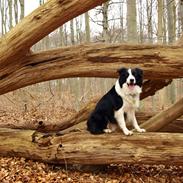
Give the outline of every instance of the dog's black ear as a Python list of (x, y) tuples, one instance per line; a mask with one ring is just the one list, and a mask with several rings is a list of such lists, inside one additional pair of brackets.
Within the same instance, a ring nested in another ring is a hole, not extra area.
[(136, 84), (140, 86), (141, 87), (142, 87), (143, 81), (143, 70), (138, 68), (135, 68), (134, 71), (135, 71), (136, 79)]
[(117, 71), (119, 74), (120, 75), (126, 72), (127, 70), (128, 69), (123, 67), (117, 70)]
[(143, 70), (139, 68), (136, 68), (134, 69), (138, 76), (144, 77), (143, 76)]

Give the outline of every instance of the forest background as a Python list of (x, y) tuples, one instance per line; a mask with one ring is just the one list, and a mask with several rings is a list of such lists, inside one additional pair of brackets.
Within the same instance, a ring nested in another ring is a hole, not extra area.
[[(31, 48), (33, 52), (35, 52), (73, 45), (84, 44), (88, 44), (92, 42), (121, 43), (128, 44), (173, 44), (181, 35), (183, 31), (183, 0), (178, 0), (111, 0), (96, 8), (79, 16), (68, 22), (44, 38)], [(66, 79), (54, 80), (40, 83), (17, 90), (0, 96), (0, 113), (2, 121), (4, 116), (9, 117), (12, 121), (22, 122), (31, 116), (31, 120), (35, 120), (54, 121), (60, 120), (77, 111), (83, 106), (83, 104), (96, 97), (101, 96), (109, 90), (111, 86), (115, 83), (115, 79), (105, 78), (64, 78)], [(22, 18), (39, 6), (47, 1), (41, 0), (0, 0), (0, 35), (1, 37), (17, 24)], [(140, 111), (153, 112), (165, 109), (170, 105), (174, 103), (183, 96), (183, 79), (175, 79), (169, 86), (159, 91), (155, 95), (144, 100), (141, 104)]]

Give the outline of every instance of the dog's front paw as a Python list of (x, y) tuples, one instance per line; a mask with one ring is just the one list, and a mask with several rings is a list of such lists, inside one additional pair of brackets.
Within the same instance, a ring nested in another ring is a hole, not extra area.
[(146, 132), (146, 130), (141, 128), (140, 127), (137, 131), (141, 133)]
[(129, 129), (123, 131), (125, 135), (129, 136), (133, 134), (133, 132), (128, 130)]

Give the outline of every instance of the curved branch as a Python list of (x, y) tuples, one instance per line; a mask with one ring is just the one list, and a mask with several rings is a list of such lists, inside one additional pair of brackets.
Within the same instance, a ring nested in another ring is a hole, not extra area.
[(88, 45), (73, 46), (39, 53), (30, 55), (25, 58), (24, 62), (20, 68), (16, 70), (14, 65), (7, 67), (12, 69), (12, 73), (0, 77), (0, 95), (10, 91), (33, 84), (44, 81), (61, 78), (76, 77), (117, 77), (117, 72), (115, 71), (121, 67), (139, 67), (143, 69), (145, 74), (145, 78), (150, 80), (159, 79), (164, 79), (179, 78), (183, 77), (183, 67), (183, 48), (174, 46), (166, 46), (129, 45), (125, 45), (95, 44)]
[(44, 37), (54, 30), (68, 21), (85, 12), (101, 4), (107, 0), (104, 0), (65, 0), (50, 0), (35, 10), (27, 16), (1, 39), (0, 42), (0, 77), (4, 75), (12, 72), (11, 68), (9, 68), (10, 65), (14, 65), (14, 70), (15, 70), (21, 67), (24, 60), (24, 57), (29, 50), (31, 46), (32, 46)]

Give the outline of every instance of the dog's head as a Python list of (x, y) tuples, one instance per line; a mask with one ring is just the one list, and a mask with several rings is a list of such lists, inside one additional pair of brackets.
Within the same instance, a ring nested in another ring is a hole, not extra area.
[(122, 68), (118, 70), (119, 76), (119, 83), (120, 87), (126, 90), (127, 92), (133, 94), (142, 92), (141, 91), (141, 90), (143, 79), (143, 71), (141, 69), (137, 68), (132, 69), (128, 68), (130, 69), (124, 68)]

